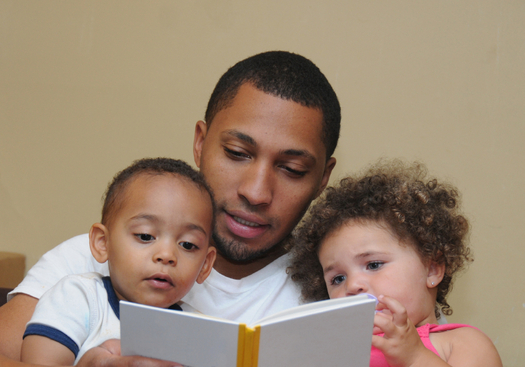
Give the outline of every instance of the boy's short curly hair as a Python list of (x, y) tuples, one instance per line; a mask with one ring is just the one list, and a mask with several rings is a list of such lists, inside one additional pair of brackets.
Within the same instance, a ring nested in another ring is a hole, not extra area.
[(184, 161), (170, 158), (159, 157), (157, 158), (145, 158), (136, 160), (128, 167), (117, 173), (109, 184), (104, 195), (101, 224), (108, 226), (111, 221), (123, 204), (125, 197), (124, 193), (130, 182), (140, 175), (147, 174), (152, 176), (169, 174), (177, 176), (190, 182), (203, 192), (209, 195), (213, 210), (213, 222), (214, 220), (215, 206), (213, 193), (201, 173), (195, 170)]
[(446, 315), (453, 314), (446, 298), (451, 289), (455, 274), (472, 260), (467, 243), (467, 237), (469, 226), (467, 219), (459, 213), (459, 194), (456, 188), (449, 184), (440, 182), (433, 178), (427, 178), (427, 168), (421, 163), (408, 164), (398, 160), (380, 160), (361, 175), (350, 176), (341, 180), (337, 186), (326, 189), (322, 197), (310, 210), (307, 218), (295, 233), (296, 242), (292, 250), (294, 257), (288, 272), (301, 287), (303, 299), (307, 302), (329, 298), (324, 280), (323, 272), (317, 256), (320, 246), (326, 237), (349, 221), (371, 221), (385, 223), (401, 243), (414, 246), (423, 262), (430, 261), (445, 265), (445, 276), (437, 287), (436, 315), (439, 319), (439, 310)]

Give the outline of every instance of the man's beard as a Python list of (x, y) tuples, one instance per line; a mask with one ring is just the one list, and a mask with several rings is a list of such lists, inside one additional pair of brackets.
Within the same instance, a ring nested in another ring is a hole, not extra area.
[(265, 248), (257, 250), (253, 250), (247, 245), (235, 240), (227, 240), (221, 237), (214, 232), (212, 236), (216, 249), (226, 259), (230, 261), (238, 262), (243, 263), (247, 263), (263, 257), (274, 249), (278, 244)]

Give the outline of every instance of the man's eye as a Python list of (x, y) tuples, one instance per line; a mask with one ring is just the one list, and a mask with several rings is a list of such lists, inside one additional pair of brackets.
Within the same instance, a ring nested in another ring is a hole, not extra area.
[(145, 242), (150, 242), (154, 240), (155, 238), (155, 237), (149, 234), (144, 233), (141, 233), (133, 235), (138, 238), (140, 241)]
[(236, 159), (241, 159), (250, 158), (250, 156), (244, 153), (234, 150), (224, 147), (224, 150), (228, 156), (229, 156)]
[(293, 169), (287, 166), (282, 166), (282, 168), (288, 172), (291, 176), (298, 177), (303, 177), (305, 176), (307, 172), (305, 171), (301, 171)]
[(184, 248), (184, 249), (189, 250), (197, 249), (198, 247), (192, 243), (190, 242), (181, 242), (178, 244)]
[(384, 263), (379, 261), (368, 262), (366, 269), (367, 267), (367, 270), (377, 270), (381, 268)]
[(343, 275), (336, 275), (336, 276), (332, 278), (331, 283), (333, 285), (338, 285), (342, 283), (347, 278)]

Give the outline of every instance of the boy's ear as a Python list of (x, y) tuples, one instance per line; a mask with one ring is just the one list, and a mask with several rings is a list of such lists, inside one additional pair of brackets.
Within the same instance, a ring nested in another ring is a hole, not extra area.
[(94, 223), (89, 232), (89, 239), (90, 249), (93, 256), (99, 263), (103, 263), (107, 261), (108, 255), (109, 233), (107, 227), (100, 223)]
[(209, 246), (207, 255), (203, 265), (197, 278), (196, 281), (198, 284), (202, 284), (204, 281), (209, 275), (213, 267), (216, 257), (216, 248), (212, 246)]
[(194, 159), (196, 166), (200, 168), (201, 162), (201, 158), (202, 150), (207, 131), (208, 125), (203, 121), (198, 121), (195, 126), (194, 141), (193, 147)]
[(434, 288), (438, 286), (438, 285), (442, 280), (444, 276), (445, 268), (445, 264), (439, 264), (435, 262), (431, 261), (428, 270), (427, 283), (427, 287), (430, 288)]

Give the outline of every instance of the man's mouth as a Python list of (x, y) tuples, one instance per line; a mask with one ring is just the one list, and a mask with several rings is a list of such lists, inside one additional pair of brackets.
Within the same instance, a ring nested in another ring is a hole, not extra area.
[(261, 225), (257, 223), (248, 221), (238, 217), (234, 216), (232, 216), (235, 221), (241, 224), (251, 227), (260, 227)]
[[(239, 237), (248, 239), (257, 237), (263, 234), (270, 228), (269, 224), (265, 223), (261, 220), (257, 220), (257, 218), (252, 218), (248, 215), (241, 217), (232, 213), (227, 213), (226, 218), (226, 224), (230, 232), (234, 235)], [(252, 220), (248, 220), (248, 218)]]

